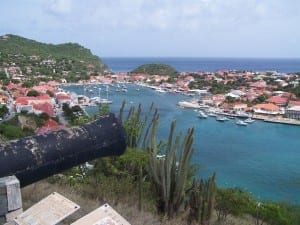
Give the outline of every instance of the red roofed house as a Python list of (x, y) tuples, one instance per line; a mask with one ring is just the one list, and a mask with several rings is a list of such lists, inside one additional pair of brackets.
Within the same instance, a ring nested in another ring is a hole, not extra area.
[(279, 96), (272, 96), (265, 101), (268, 103), (272, 103), (280, 107), (284, 107), (286, 106), (288, 102), (288, 98), (286, 98)]
[(276, 105), (271, 103), (261, 103), (263, 104), (258, 104), (253, 106), (253, 109), (255, 113), (260, 114), (267, 114), (274, 115), (281, 114), (280, 108)]
[(262, 88), (266, 88), (267, 86), (266, 82), (263, 80), (259, 80), (261, 81), (253, 82), (249, 83), (250, 87), (255, 88), (257, 88), (261, 89)]
[(56, 94), (56, 100), (57, 102), (60, 106), (64, 104), (65, 103), (70, 104), (71, 102), (71, 98), (68, 94), (63, 92), (60, 92)]
[[(53, 102), (52, 97), (51, 99), (49, 95), (41, 95), (43, 96), (31, 97), (18, 97), (15, 102), (15, 107), (17, 112), (20, 113), (21, 111), (34, 112), (36, 109), (38, 114), (39, 111), (45, 110), (45, 114), (46, 112), (49, 116), (53, 116), (54, 115)], [(49, 109), (50, 105), (53, 110), (53, 112)], [(38, 105), (42, 104), (41, 105), (43, 106), (36, 106)]]
[(34, 113), (38, 114), (45, 113), (49, 115), (50, 117), (54, 117), (55, 116), (54, 109), (52, 104), (46, 102), (46, 103), (37, 104), (33, 104)]
[(33, 90), (35, 90), (40, 93), (45, 94), (46, 94), (47, 91), (49, 91), (53, 93), (57, 91), (56, 90), (54, 87), (47, 85), (40, 85), (32, 87)]
[(296, 100), (294, 101), (289, 101), (289, 106), (291, 107), (296, 106), (300, 106), (300, 100)]
[(57, 130), (65, 128), (63, 125), (59, 125), (55, 120), (52, 119), (48, 119), (50, 120), (45, 121), (44, 125), (37, 131), (38, 134), (42, 134), (50, 132), (57, 131)]
[(247, 108), (248, 107), (246, 103), (239, 102), (235, 102), (230, 104), (230, 109), (231, 109), (237, 112), (238, 110), (238, 112), (243, 111), (245, 111)]

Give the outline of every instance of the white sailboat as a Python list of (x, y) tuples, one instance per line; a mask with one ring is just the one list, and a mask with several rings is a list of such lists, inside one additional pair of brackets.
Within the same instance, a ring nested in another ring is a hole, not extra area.
[(106, 86), (106, 98), (101, 98), (101, 88), (97, 89), (99, 90), (99, 104), (111, 104), (112, 102), (112, 101), (108, 99), (108, 93), (109, 89), (108, 88), (110, 87)]

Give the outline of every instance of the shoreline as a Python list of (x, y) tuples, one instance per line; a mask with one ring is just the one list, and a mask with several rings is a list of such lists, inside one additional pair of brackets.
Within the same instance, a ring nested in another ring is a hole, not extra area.
[[(285, 125), (289, 125), (300, 126), (300, 120), (291, 119), (287, 118), (277, 118), (268, 116), (260, 115), (248, 115), (248, 116), (236, 114), (231, 114), (223, 112), (219, 112), (220, 108), (213, 108), (212, 106), (211, 111), (212, 111), (217, 114), (220, 115), (232, 117), (243, 118), (250, 118), (258, 120), (261, 120), (265, 122), (281, 124)], [(72, 86), (93, 85), (111, 85), (109, 84), (98, 82), (90, 82), (88, 83), (67, 83), (59, 85), (62, 87), (67, 86), (65, 87)], [(136, 83), (132, 82), (134, 83), (129, 82), (130, 84), (138, 86), (142, 86), (147, 88), (151, 88), (151, 86), (143, 85)], [(184, 92), (180, 92), (176, 93), (176, 92), (173, 94), (187, 94)], [(125, 83), (123, 82), (117, 82), (120, 83)], [(169, 92), (172, 93), (174, 92)]]

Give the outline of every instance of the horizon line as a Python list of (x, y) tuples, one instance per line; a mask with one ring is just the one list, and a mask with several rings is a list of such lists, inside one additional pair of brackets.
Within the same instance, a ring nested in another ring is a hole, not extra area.
[(211, 59), (293, 59), (300, 60), (300, 57), (273, 57), (255, 56), (241, 56), (243, 57), (235, 56), (102, 56), (99, 58), (193, 58), (198, 59), (196, 58)]

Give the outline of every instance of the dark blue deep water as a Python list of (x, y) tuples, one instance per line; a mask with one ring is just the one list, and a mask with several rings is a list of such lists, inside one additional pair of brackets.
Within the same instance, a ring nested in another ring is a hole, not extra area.
[(271, 59), (265, 58), (258, 59), (260, 58), (179, 58), (153, 57), (149, 58), (145, 57), (137, 58), (105, 58), (104, 56), (103, 60), (109, 67), (114, 72), (128, 72), (143, 64), (154, 63), (159, 63), (168, 64), (174, 67), (178, 72), (187, 71), (202, 71), (213, 72), (219, 70), (230, 69), (241, 70), (260, 71), (275, 70), (279, 72), (284, 72), (288, 73), (293, 72), (300, 72), (300, 59), (283, 59), (275, 58)]
[[(294, 126), (268, 123), (260, 121), (257, 121), (245, 127), (236, 125), (233, 120), (224, 123), (218, 122), (214, 118), (202, 119), (198, 118), (195, 111), (177, 107), (177, 102), (190, 97), (179, 94), (171, 94), (169, 93), (161, 94), (148, 88), (140, 87), (140, 91), (136, 91), (136, 86), (132, 84), (127, 84), (128, 92), (116, 92), (112, 86), (109, 91), (109, 98), (114, 101), (110, 108), (112, 112), (118, 112), (123, 100), (127, 101), (128, 105), (142, 103), (145, 110), (154, 102), (160, 113), (160, 126), (158, 135), (161, 139), (166, 138), (169, 130), (170, 122), (175, 119), (177, 120), (177, 131), (184, 131), (191, 127), (195, 127), (195, 138), (194, 142), (195, 152), (193, 159), (194, 163), (200, 164), (202, 168), (199, 173), (199, 177), (206, 177), (216, 171), (218, 184), (223, 187), (232, 187), (237, 186), (246, 189), (259, 199), (264, 199), (286, 201), (296, 203), (300, 203), (300, 126)], [(185, 63), (187, 59), (183, 60), (175, 59), (181, 61), (174, 67), (180, 70), (192, 71), (197, 70), (214, 71), (225, 67), (225, 63), (210, 62), (216, 66), (207, 65), (199, 68), (192, 62)], [(126, 59), (118, 59), (115, 61), (104, 61), (111, 66), (113, 71), (127, 71), (132, 69), (133, 65), (144, 63), (143, 59), (132, 59), (133, 61)], [(284, 72), (295, 71), (300, 71), (299, 61), (290, 60), (286, 66), (281, 60), (278, 67), (273, 60), (271, 64), (275, 68), (268, 68)], [(83, 95), (83, 86), (69, 86), (64, 88)], [(253, 71), (263, 69), (262, 63), (253, 65)], [(97, 110), (94, 106), (86, 109), (90, 114)], [(89, 93), (90, 96), (95, 96), (99, 94), (96, 90), (95, 93)], [(226, 68), (232, 69), (231, 66), (235, 63), (231, 62)], [(100, 90), (105, 90), (104, 85)], [(249, 68), (238, 68), (241, 69), (251, 69)]]

